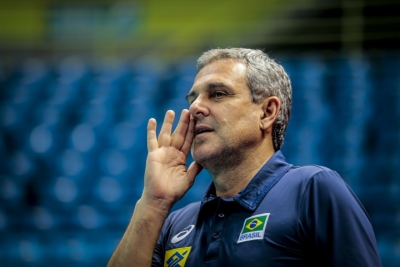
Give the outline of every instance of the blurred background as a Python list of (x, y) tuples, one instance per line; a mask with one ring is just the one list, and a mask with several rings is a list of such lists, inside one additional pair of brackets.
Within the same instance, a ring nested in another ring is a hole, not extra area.
[[(284, 66), (293, 82), (293, 110), (283, 150), (288, 161), (296, 165), (321, 164), (337, 170), (360, 198), (371, 218), (384, 266), (400, 266), (400, 0), (311, 0), (183, 1), (141, 0), (133, 1), (97, 0), (64, 1), (58, 0), (4, 0), (0, 4), (0, 266), (105, 266), (129, 222), (135, 203), (141, 194), (146, 153), (145, 141), (147, 120), (152, 116), (161, 121), (167, 108), (179, 112), (187, 106), (184, 97), (190, 88), (196, 72), (196, 58), (207, 48), (238, 46), (262, 49)], [(207, 173), (202, 172), (193, 187), (175, 209), (201, 199), (210, 179)]]

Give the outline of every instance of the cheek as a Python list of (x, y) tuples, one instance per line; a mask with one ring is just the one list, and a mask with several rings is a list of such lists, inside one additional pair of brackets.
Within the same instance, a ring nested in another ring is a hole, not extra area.
[(224, 127), (221, 133), (221, 135), (225, 141), (232, 143), (240, 143), (245, 142), (256, 139), (260, 136), (260, 130), (259, 125), (257, 121), (246, 117), (235, 121), (230, 123), (228, 127)]
[(225, 114), (216, 120), (219, 122), (216, 126), (219, 127), (221, 131), (228, 134), (233, 131), (237, 134), (244, 134), (252, 132), (260, 131), (260, 126), (259, 111), (254, 108), (249, 108), (249, 102), (245, 105), (237, 103), (237, 105), (231, 105), (227, 107), (222, 110), (222, 114)]
[(251, 116), (248, 116), (242, 120), (241, 119), (240, 125), (241, 123), (241, 131), (243, 131), (243, 135), (244, 134), (251, 136), (255, 136), (253, 135), (259, 136), (261, 132), (260, 127), (260, 122), (258, 118), (257, 119), (255, 115)]

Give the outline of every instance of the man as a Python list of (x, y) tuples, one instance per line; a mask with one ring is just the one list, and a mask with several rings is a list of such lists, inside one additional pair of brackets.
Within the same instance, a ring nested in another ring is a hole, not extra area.
[[(336, 172), (320, 166), (295, 167), (286, 162), (280, 150), (290, 115), (291, 103), (291, 87), (289, 79), (283, 68), (261, 51), (239, 48), (207, 50), (198, 60), (198, 72), (193, 85), (187, 96), (190, 108), (183, 111), (175, 131), (171, 134), (174, 115), (172, 111), (167, 111), (160, 133), (156, 136), (156, 121), (151, 118), (148, 124), (148, 153), (143, 194), (137, 203), (130, 223), (121, 241), (109, 262), (109, 266), (329, 266), (381, 266), (373, 231), (366, 212), (356, 197)], [(189, 205), (167, 216), (171, 208), (192, 185), (196, 176), (204, 168), (212, 175), (212, 181), (203, 200)], [(190, 151), (195, 161), (186, 169), (186, 159)]]

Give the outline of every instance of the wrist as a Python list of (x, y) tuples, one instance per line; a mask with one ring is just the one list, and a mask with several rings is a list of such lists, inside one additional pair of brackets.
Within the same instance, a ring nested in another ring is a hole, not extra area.
[(154, 198), (148, 197), (144, 197), (142, 194), (142, 197), (138, 200), (137, 205), (142, 206), (148, 210), (149, 211), (153, 211), (158, 213), (162, 216), (163, 215), (167, 215), (173, 206), (174, 202), (163, 199)]

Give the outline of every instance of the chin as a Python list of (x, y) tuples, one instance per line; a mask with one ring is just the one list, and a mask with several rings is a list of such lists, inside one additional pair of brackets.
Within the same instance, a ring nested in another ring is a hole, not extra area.
[(202, 149), (198, 148), (192, 151), (192, 155), (193, 159), (205, 169), (210, 172), (213, 172), (223, 167), (226, 163), (227, 155), (224, 156), (224, 152), (217, 150), (214, 148), (205, 149), (201, 148)]
[(203, 167), (208, 164), (206, 163), (211, 160), (214, 160), (217, 155), (215, 149), (208, 149), (204, 147), (199, 147), (195, 148), (192, 148), (192, 151), (191, 151), (193, 159)]

